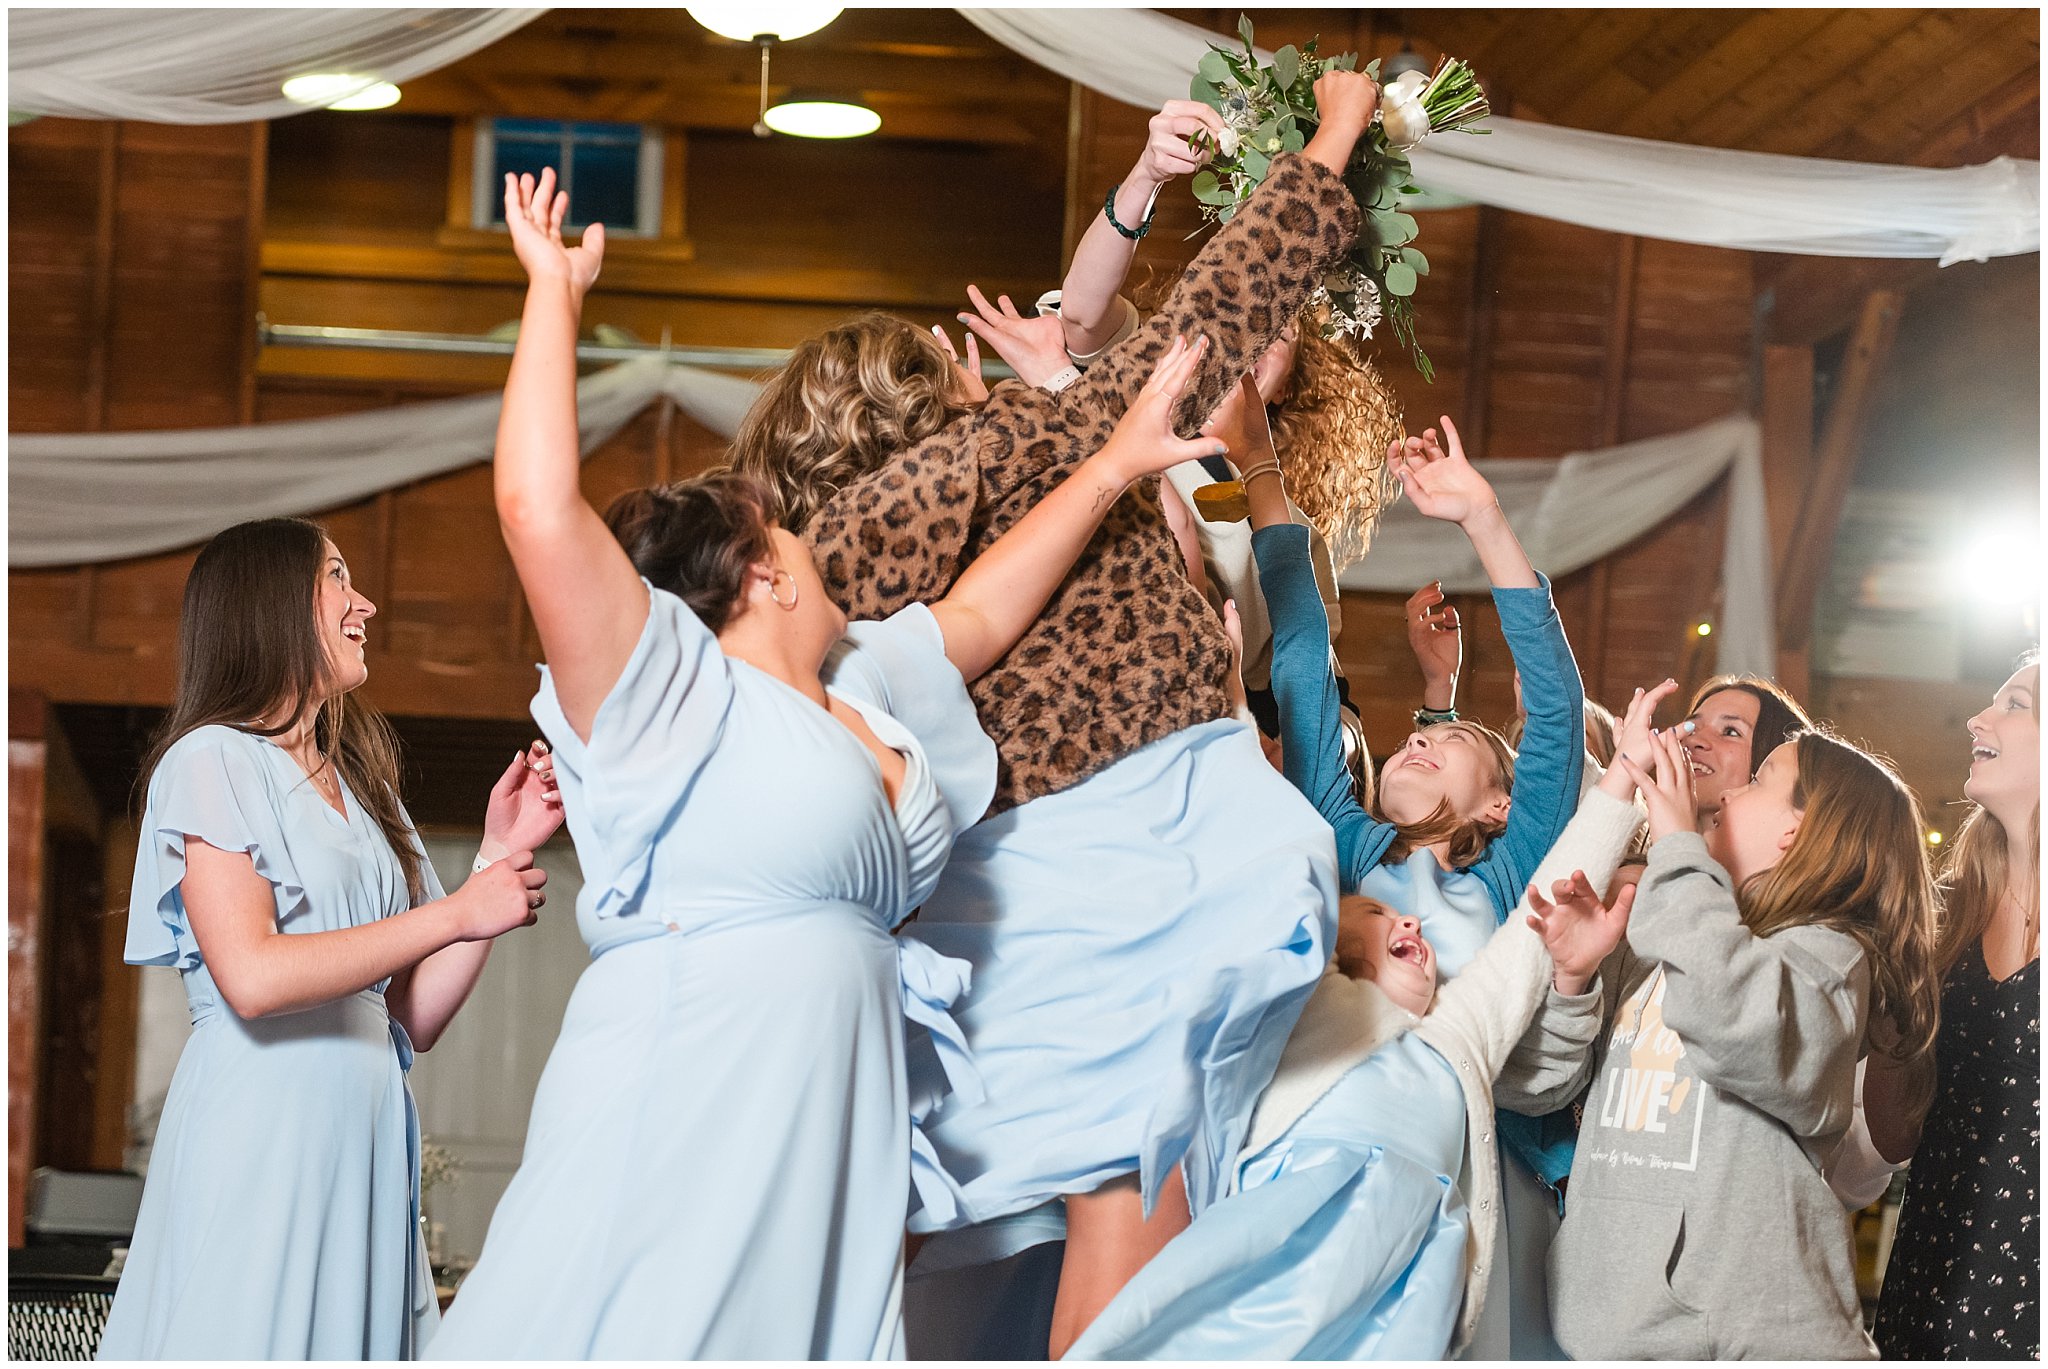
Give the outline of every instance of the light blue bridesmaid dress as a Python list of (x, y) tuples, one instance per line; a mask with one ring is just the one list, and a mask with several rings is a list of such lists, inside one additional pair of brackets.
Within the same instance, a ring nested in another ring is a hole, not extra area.
[[(382, 985), (307, 1011), (244, 1021), (222, 1000), (191, 931), (181, 890), (188, 836), (226, 851), (246, 851), (274, 891), (278, 930), (287, 935), (332, 931), (371, 923), (411, 907), (401, 868), (384, 835), (344, 783), (345, 817), (323, 799), (290, 755), (266, 739), (217, 724), (193, 730), (170, 747), (150, 779), (130, 902), (126, 958), (132, 964), (176, 967), (182, 975), (193, 1027), (176, 1069), (160, 1121), (133, 1240), (99, 1352), (101, 1359), (410, 1359), (438, 1318), (417, 1219), (418, 1127), (405, 1077), (411, 1046), (386, 1011)], [(443, 896), (428, 865), (426, 899)]]
[(1250, 725), (1221, 719), (1185, 729), (1128, 755), (1073, 788), (1028, 801), (963, 833), (940, 883), (908, 935), (974, 966), (974, 982), (957, 1013), (986, 1086), (984, 1098), (948, 1097), (925, 1129), (962, 1195), (959, 1216), (922, 1209), (910, 1226), (935, 1235), (919, 1263), (960, 1265), (999, 1259), (1060, 1234), (1059, 1219), (1041, 1220), (1049, 1202), (1137, 1171), (1147, 1205), (1179, 1165), (1196, 1215), (1221, 1192), (1256, 1103), (1325, 964), (1334, 931), (1337, 890), (1333, 835), (1309, 805), (1266, 761)]
[[(949, 1211), (957, 1197), (913, 1123), (947, 1088), (974, 1089), (946, 1004), (966, 987), (966, 969), (890, 932), (930, 892), (957, 830), (983, 811), (993, 790), (996, 759), (930, 612), (915, 605), (885, 622), (854, 625), (830, 684), (907, 763), (893, 810), (873, 754), (828, 712), (787, 684), (727, 656), (679, 598), (652, 588), (648, 624), (583, 742), (569, 726), (545, 677), (533, 709), (554, 750), (563, 803), (586, 879), (576, 914), (594, 959), (579, 981), (536, 1095), (522, 1163), (495, 1214), (483, 1249), (429, 1351), (434, 1358), (816, 1359), (901, 1357), (902, 1234), (914, 1184), (924, 1207)], [(905, 1059), (913, 1053), (932, 1067), (923, 1094), (910, 1097)]]
[(1347, 1073), (1283, 1133), (1237, 1166), (1237, 1190), (1214, 1205), (1138, 1273), (1070, 1349), (1068, 1359), (1439, 1360), (1449, 1351), (1465, 1289), (1468, 1224), (1459, 1178), (1467, 1139), (1465, 1100), (1448, 1061), (1411, 1033), (1390, 1042)]

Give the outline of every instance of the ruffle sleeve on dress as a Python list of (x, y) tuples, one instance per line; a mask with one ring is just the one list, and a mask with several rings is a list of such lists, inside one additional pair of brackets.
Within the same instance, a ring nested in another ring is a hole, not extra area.
[(223, 725), (197, 729), (169, 748), (152, 777), (133, 879), (124, 959), (131, 964), (193, 969), (202, 962), (199, 946), (190, 929), (180, 884), (186, 873), (186, 841), (195, 838), (223, 851), (248, 853), (258, 874), (274, 886), (278, 924), (283, 925), (305, 906), (305, 886), (293, 864), (278, 819), (274, 779), (257, 748), (268, 744)]

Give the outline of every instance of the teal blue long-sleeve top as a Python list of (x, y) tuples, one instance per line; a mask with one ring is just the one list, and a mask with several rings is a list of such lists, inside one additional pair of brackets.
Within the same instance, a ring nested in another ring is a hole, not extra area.
[[(1312, 572), (1307, 528), (1288, 523), (1254, 531), (1253, 549), (1273, 631), (1271, 681), (1279, 711), (1285, 776), (1312, 802), (1336, 832), (1339, 877), (1345, 892), (1359, 891), (1382, 863), (1397, 834), (1393, 826), (1372, 816), (1360, 805), (1343, 759), (1336, 686), (1329, 662), (1328, 618)], [(1526, 724), (1515, 770), (1507, 828), (1471, 867), (1441, 875), (1447, 895), (1474, 876), (1483, 883), (1496, 927), (1519, 904), (1526, 884), (1577, 808), (1584, 767), (1583, 683), (1554, 606), (1548, 579), (1540, 575), (1537, 588), (1497, 588), (1492, 591), (1507, 642), (1521, 678)], [(1505, 1146), (1553, 1188), (1570, 1170), (1575, 1132), (1566, 1109), (1543, 1119), (1502, 1113), (1499, 1127)], [(1444, 956), (1453, 935), (1476, 949), (1492, 928), (1428, 929), (1445, 970), (1454, 973), (1467, 956)], [(1469, 896), (1446, 900), (1470, 907), (1476, 901)]]
[[(1280, 713), (1285, 774), (1335, 829), (1340, 877), (1347, 891), (1355, 890), (1383, 859), (1397, 835), (1393, 826), (1372, 816), (1359, 803), (1343, 760), (1336, 686), (1329, 664), (1328, 621), (1310, 563), (1308, 528), (1287, 523), (1258, 530), (1253, 534), (1253, 548), (1273, 630), (1272, 683)], [(1468, 870), (1486, 882), (1499, 923), (1519, 903), (1527, 881), (1576, 810), (1584, 767), (1583, 683), (1552, 600), (1548, 579), (1539, 575), (1539, 587), (1492, 590), (1505, 637), (1520, 675), (1527, 721), (1516, 765), (1507, 828)]]

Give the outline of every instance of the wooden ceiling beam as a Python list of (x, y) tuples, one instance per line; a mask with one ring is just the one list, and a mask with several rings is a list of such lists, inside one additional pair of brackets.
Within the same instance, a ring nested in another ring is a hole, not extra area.
[[(454, 75), (439, 73), (407, 84), (401, 109), (406, 113), (455, 117), (512, 117), (623, 122), (652, 122), (675, 128), (744, 132), (752, 128), (758, 112), (758, 91), (750, 88), (685, 85), (609, 83), (592, 88), (558, 81), (515, 84), (506, 78), (465, 71)], [(977, 100), (942, 101), (890, 91), (848, 91), (883, 116), (879, 137), (1003, 146), (1039, 146), (1064, 123), (1065, 104), (1035, 110)]]

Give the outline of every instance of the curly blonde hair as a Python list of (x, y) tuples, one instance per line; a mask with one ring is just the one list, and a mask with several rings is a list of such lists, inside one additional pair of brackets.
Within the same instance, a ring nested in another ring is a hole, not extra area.
[(1402, 413), (1383, 377), (1353, 339), (1324, 339), (1306, 312), (1297, 323), (1301, 333), (1289, 395), (1277, 408), (1274, 425), (1275, 447), (1284, 455), (1289, 496), (1327, 540), (1339, 572), (1365, 555), (1378, 515), (1399, 495), (1399, 486), (1385, 462), (1388, 446), (1403, 435)]
[(798, 534), (836, 491), (971, 411), (955, 365), (928, 333), (900, 319), (870, 311), (804, 341), (768, 381), (734, 436), (731, 465), (771, 486), (781, 507), (781, 526)]
[[(1323, 337), (1321, 315), (1306, 307), (1295, 320), (1299, 342), (1287, 385), (1274, 410), (1273, 433), (1276, 450), (1284, 462), (1288, 495), (1326, 541), (1339, 573), (1365, 555), (1379, 514), (1399, 496), (1400, 485), (1386, 465), (1386, 449), (1403, 435), (1403, 414), (1384, 378), (1364, 352), (1361, 340)], [(1179, 277), (1150, 265), (1128, 295), (1142, 314), (1149, 316), (1165, 303)]]

